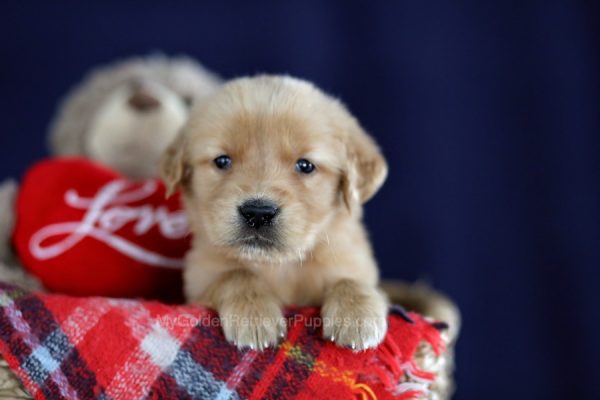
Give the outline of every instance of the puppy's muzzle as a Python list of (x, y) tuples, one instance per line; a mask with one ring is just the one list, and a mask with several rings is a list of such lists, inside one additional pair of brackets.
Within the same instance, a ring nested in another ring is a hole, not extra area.
[(246, 201), (238, 208), (238, 210), (240, 215), (247, 226), (258, 231), (261, 227), (268, 227), (273, 225), (279, 212), (279, 209), (276, 204), (271, 201), (263, 199), (255, 199)]

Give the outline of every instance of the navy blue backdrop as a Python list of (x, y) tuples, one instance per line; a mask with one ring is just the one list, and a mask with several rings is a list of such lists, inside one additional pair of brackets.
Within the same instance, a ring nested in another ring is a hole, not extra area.
[(464, 327), (458, 347), (458, 399), (600, 399), (598, 295), (600, 251), (600, 16), (598, 6), (574, 1), (497, 1), (489, 2), (327, 2), (323, 1), (257, 2), (87, 2), (11, 1), (0, 4), (0, 178), (19, 177), (30, 164), (46, 155), (45, 131), (59, 98), (92, 66), (159, 49), (171, 54), (188, 53), (227, 78), (258, 72), (288, 73), (312, 80), (329, 92), (341, 97), (381, 144), (392, 168), (386, 186), (367, 207), (367, 219), (384, 276), (411, 280), (423, 277), (456, 299), (464, 315)]

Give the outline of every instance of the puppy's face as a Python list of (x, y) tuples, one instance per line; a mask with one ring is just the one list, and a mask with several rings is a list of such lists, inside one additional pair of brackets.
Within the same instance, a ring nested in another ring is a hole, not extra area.
[(235, 80), (195, 109), (183, 132), (164, 157), (162, 167), (164, 180), (171, 186), (182, 184), (187, 207), (195, 233), (230, 257), (259, 262), (276, 262), (301, 261), (317, 242), (328, 240), (325, 229), (335, 218), (352, 216), (383, 182), (386, 172), (386, 165), (377, 148), (343, 106), (307, 83), (289, 78), (260, 77)]

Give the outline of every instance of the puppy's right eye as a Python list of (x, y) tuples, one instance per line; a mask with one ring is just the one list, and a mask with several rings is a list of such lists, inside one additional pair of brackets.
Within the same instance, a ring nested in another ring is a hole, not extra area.
[(230, 157), (226, 155), (222, 155), (214, 159), (214, 163), (217, 167), (218, 168), (224, 170), (228, 169), (231, 167), (232, 161)]
[(296, 171), (300, 172), (304, 174), (311, 174), (315, 169), (315, 165), (311, 162), (305, 159), (299, 159), (296, 163)]

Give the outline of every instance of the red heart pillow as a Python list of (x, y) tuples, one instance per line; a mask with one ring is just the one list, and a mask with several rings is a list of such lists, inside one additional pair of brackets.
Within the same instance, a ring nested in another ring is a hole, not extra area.
[(165, 186), (158, 180), (131, 181), (109, 169), (84, 159), (69, 159), (44, 160), (30, 169), (23, 180), (17, 200), (17, 217), (13, 240), (17, 252), (25, 267), (40, 280), (47, 289), (73, 295), (93, 295), (117, 297), (143, 297), (175, 301), (181, 298), (182, 260), (190, 244), (187, 219), (181, 207), (178, 195), (165, 199)]

